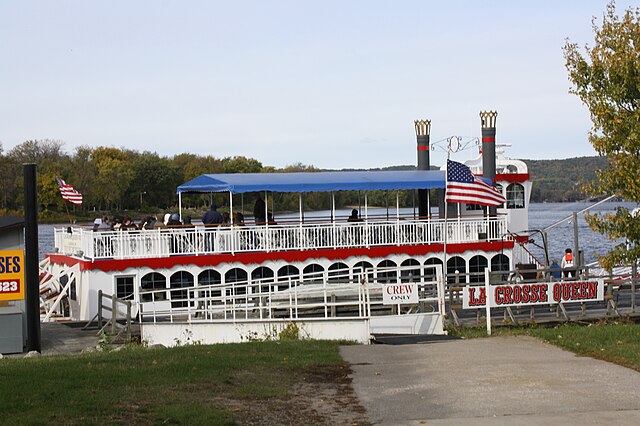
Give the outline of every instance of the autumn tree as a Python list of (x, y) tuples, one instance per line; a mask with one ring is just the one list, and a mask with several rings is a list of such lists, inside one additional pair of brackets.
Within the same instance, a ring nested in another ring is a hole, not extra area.
[[(630, 8), (620, 16), (616, 15), (615, 5), (613, 1), (607, 5), (601, 24), (595, 17), (592, 24), (595, 37), (594, 47), (585, 46), (583, 52), (576, 43), (567, 41), (563, 49), (570, 81), (574, 84), (570, 92), (577, 95), (589, 109), (592, 123), (589, 139), (599, 155), (608, 157), (609, 165), (597, 173), (597, 180), (584, 188), (592, 195), (615, 194), (629, 201), (640, 203), (640, 180), (638, 176), (640, 163), (640, 8)], [(614, 214), (595, 214), (587, 217), (588, 224), (595, 230), (614, 240), (624, 237), (630, 244), (620, 244), (599, 260), (605, 268), (637, 261), (640, 257), (640, 217), (620, 206)]]

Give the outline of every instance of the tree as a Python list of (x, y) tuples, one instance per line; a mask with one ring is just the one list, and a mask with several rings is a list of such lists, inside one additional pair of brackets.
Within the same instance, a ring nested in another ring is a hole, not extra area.
[[(592, 24), (595, 37), (594, 47), (585, 46), (583, 54), (576, 43), (567, 42), (563, 49), (570, 81), (574, 84), (570, 92), (576, 94), (589, 109), (592, 123), (589, 139), (599, 155), (609, 157), (609, 166), (598, 172), (594, 182), (585, 186), (585, 190), (592, 195), (615, 194), (633, 202), (640, 203), (640, 182), (637, 178), (640, 163), (640, 8), (629, 8), (621, 17), (616, 14), (614, 1), (607, 5), (601, 25), (594, 18)], [(640, 257), (640, 218), (623, 208), (618, 208), (615, 214), (596, 214), (588, 216), (587, 220), (592, 229), (605, 235), (611, 239), (625, 238), (630, 244), (620, 244), (600, 259), (601, 264), (606, 268), (637, 261)]]
[(93, 151), (91, 159), (92, 166), (96, 171), (94, 190), (95, 196), (99, 203), (100, 209), (104, 206), (108, 208), (115, 207), (119, 209), (122, 205), (124, 201), (124, 196), (132, 182), (133, 176), (133, 170), (131, 166), (136, 154), (132, 152), (110, 147), (99, 147)]

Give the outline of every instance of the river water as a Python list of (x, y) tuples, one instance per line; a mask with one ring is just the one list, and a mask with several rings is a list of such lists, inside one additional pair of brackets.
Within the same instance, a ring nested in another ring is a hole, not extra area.
[[(571, 216), (573, 212), (578, 212), (590, 206), (592, 203), (583, 203), (531, 203), (529, 211), (529, 229), (542, 229), (558, 221)], [(585, 259), (587, 263), (597, 260), (597, 256), (605, 253), (621, 241), (614, 242), (610, 241), (603, 236), (592, 231), (584, 219), (584, 215), (579, 214), (578, 221), (579, 247), (584, 251)], [(574, 227), (569, 219), (548, 232), (550, 259), (561, 260), (565, 247), (574, 248)], [(54, 246), (53, 228), (60, 225), (41, 224), (39, 228), (39, 248), (40, 260), (47, 253), (52, 253)], [(635, 208), (635, 203), (628, 203), (606, 202), (590, 211), (599, 213), (614, 212), (617, 206), (624, 206), (628, 208)], [(543, 260), (543, 250), (530, 243), (529, 248), (538, 259)], [(329, 217), (331, 212), (305, 212), (305, 217)], [(298, 218), (297, 212), (287, 215), (278, 215), (277, 220), (283, 220), (289, 217)], [(370, 209), (370, 214), (376, 214), (381, 215), (387, 211), (383, 209)], [(351, 210), (341, 210), (337, 212), (337, 217), (348, 216)], [(531, 236), (537, 244), (542, 245), (542, 238), (535, 234)], [(411, 215), (411, 209), (401, 209), (401, 215)], [(391, 217), (395, 214), (393, 210)]]

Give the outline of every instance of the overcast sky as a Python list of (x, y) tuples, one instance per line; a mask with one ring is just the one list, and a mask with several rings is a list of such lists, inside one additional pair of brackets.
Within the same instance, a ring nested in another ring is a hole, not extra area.
[[(479, 110), (498, 110), (496, 142), (513, 144), (508, 153), (514, 158), (543, 159), (596, 155), (586, 138), (590, 127), (588, 111), (570, 90), (561, 49), (567, 37), (582, 45), (592, 42), (591, 16), (602, 17), (606, 0), (536, 1), (267, 1), (89, 1), (85, 0), (27, 1), (0, 0), (0, 140), (5, 152), (27, 139), (60, 139), (69, 154), (79, 145), (123, 147), (170, 156), (184, 152), (221, 157), (241, 155), (256, 158), (265, 165), (280, 167), (299, 162), (324, 168), (375, 167), (417, 163), (413, 120), (424, 117), (432, 121), (431, 142), (453, 136), (480, 137)], [(453, 156), (461, 161), (474, 157), (478, 150), (472, 148)], [(443, 164), (444, 151), (432, 152), (432, 164)], [(635, 2), (617, 1), (619, 13)]]

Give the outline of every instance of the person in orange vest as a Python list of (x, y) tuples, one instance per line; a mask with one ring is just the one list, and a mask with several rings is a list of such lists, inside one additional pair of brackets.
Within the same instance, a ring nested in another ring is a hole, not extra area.
[(561, 264), (562, 272), (562, 278), (570, 278), (575, 276), (574, 261), (572, 251), (569, 247), (565, 251), (565, 255), (563, 256)]

